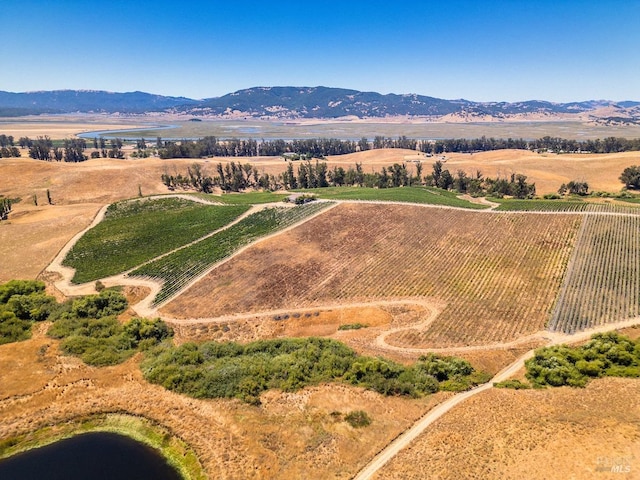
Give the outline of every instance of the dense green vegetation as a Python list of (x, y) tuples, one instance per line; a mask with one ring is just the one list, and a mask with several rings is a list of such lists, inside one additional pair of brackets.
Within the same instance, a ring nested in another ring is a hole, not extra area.
[(635, 166), (626, 167), (619, 178), (626, 188), (635, 189), (640, 189), (640, 166), (633, 165)]
[(579, 212), (584, 211), (588, 208), (589, 204), (585, 202), (576, 200), (545, 200), (533, 199), (529, 200), (507, 199), (492, 199), (489, 200), (500, 202), (500, 206), (495, 210), (502, 211), (556, 211)]
[(640, 377), (640, 341), (634, 341), (615, 332), (593, 335), (591, 340), (581, 347), (570, 347), (563, 345), (547, 347), (536, 350), (534, 357), (525, 362), (527, 379), (535, 386), (563, 386), (584, 387), (590, 379), (605, 376), (630, 377)]
[(252, 192), (247, 192), (240, 194), (233, 193), (220, 195), (205, 195), (202, 197), (209, 201), (222, 203), (230, 205), (252, 205), (268, 203), (281, 202), (288, 195), (285, 193), (276, 193), (269, 191), (254, 191)]
[(459, 199), (455, 193), (435, 188), (427, 187), (410, 187), (386, 189), (359, 187), (329, 187), (320, 189), (298, 190), (302, 192), (311, 193), (322, 199), (343, 200), (384, 201), (389, 201), (440, 205), (476, 209), (485, 209), (489, 206), (479, 204), (475, 204), (463, 199)]
[(123, 325), (112, 315), (94, 318), (74, 316), (67, 316), (54, 322), (48, 333), (51, 337), (61, 339), (61, 349), (66, 353), (80, 357), (87, 364), (97, 366), (112, 365), (120, 363), (130, 357), (138, 350), (145, 350), (172, 336), (172, 331), (164, 322), (158, 319), (154, 320), (135, 318)]
[(202, 344), (188, 343), (175, 347), (165, 343), (147, 352), (141, 367), (146, 380), (171, 390), (198, 398), (239, 398), (251, 403), (258, 403), (261, 392), (273, 388), (290, 391), (325, 382), (340, 381), (370, 389), (386, 395), (402, 395), (421, 396), (443, 389), (459, 391), (467, 389), (478, 383), (486, 381), (486, 375), (478, 374), (466, 360), (428, 355), (409, 367), (385, 359), (360, 356), (347, 346), (334, 340), (319, 338), (259, 340), (245, 345), (229, 342), (224, 343), (210, 342)]
[(172, 330), (161, 320), (151, 320), (135, 318), (123, 325), (116, 318), (127, 308), (127, 301), (121, 293), (112, 289), (106, 289), (96, 295), (88, 295), (60, 303), (44, 293), (45, 286), (43, 282), (33, 281), (12, 280), (0, 286), (0, 344), (30, 339), (32, 322), (47, 320), (53, 322), (48, 331), (49, 336), (62, 340), (61, 348), (65, 353), (78, 356), (87, 364), (98, 366), (118, 364), (128, 358), (138, 350), (145, 350), (172, 336)]
[(44, 283), (38, 281), (20, 280), (12, 280), (0, 286), (0, 344), (10, 343), (27, 339), (31, 337), (31, 329), (33, 322), (46, 320), (53, 311), (57, 309), (57, 303), (54, 298), (44, 293), (45, 287)]
[(109, 206), (104, 219), (97, 225), (85, 233), (69, 252), (63, 264), (76, 269), (73, 282), (78, 283), (86, 282), (123, 272), (165, 253), (197, 239), (225, 225), (247, 210), (245, 206), (212, 206), (178, 198), (165, 198), (161, 199), (141, 199), (116, 203)]
[(164, 285), (155, 299), (156, 304), (162, 302), (216, 262), (223, 260), (237, 250), (261, 237), (287, 227), (327, 207), (329, 203), (315, 203), (287, 208), (266, 208), (247, 217), (232, 226), (194, 244), (149, 263), (133, 271), (131, 275), (149, 277), (162, 280)]

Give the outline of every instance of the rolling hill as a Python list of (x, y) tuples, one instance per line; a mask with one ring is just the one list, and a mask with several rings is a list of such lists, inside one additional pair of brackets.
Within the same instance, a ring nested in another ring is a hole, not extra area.
[(197, 100), (184, 97), (171, 97), (139, 92), (120, 93), (90, 90), (63, 90), (16, 93), (0, 91), (0, 116), (15, 116), (50, 113), (113, 113), (140, 114), (150, 112), (168, 112), (199, 116), (227, 117), (232, 116), (279, 119), (356, 117), (361, 118), (384, 118), (402, 116), (427, 117), (432, 120), (459, 121), (480, 121), (522, 119), (549, 120), (573, 118), (604, 123), (640, 123), (640, 102), (634, 101), (615, 102), (606, 100), (559, 103), (537, 100), (518, 102), (478, 102), (462, 99), (449, 100), (415, 94), (384, 94), (339, 88), (319, 87), (257, 87), (241, 90), (219, 97)]

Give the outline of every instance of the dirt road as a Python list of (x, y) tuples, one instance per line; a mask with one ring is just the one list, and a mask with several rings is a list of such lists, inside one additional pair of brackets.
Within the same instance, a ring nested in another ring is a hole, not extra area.
[[(353, 480), (366, 480), (371, 478), (389, 461), (418, 437), (433, 423), (454, 407), (464, 402), (471, 397), (492, 388), (494, 383), (499, 383), (511, 377), (523, 367), (526, 360), (533, 357), (535, 350), (529, 350), (511, 364), (496, 374), (490, 381), (471, 390), (458, 394), (431, 410), (411, 427), (399, 436), (384, 449), (375, 456), (372, 461), (355, 476)], [(628, 320), (600, 326), (571, 335), (554, 332), (547, 335), (550, 340), (550, 345), (578, 343), (589, 339), (593, 334), (640, 325), (640, 317)]]

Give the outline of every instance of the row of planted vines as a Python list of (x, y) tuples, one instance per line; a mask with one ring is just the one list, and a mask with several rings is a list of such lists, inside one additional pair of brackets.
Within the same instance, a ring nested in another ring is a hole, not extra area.
[(180, 198), (139, 199), (118, 202), (109, 206), (102, 221), (86, 232), (72, 248), (64, 260), (63, 265), (75, 268), (74, 283), (84, 283), (124, 272), (156, 257), (195, 240), (231, 222), (249, 208), (245, 206), (228, 206), (208, 205)]
[(580, 222), (580, 215), (502, 214), (390, 205), (349, 205), (345, 204), (277, 238), (253, 247), (214, 270), (206, 277), (163, 308), (164, 313), (178, 317), (213, 317), (232, 313), (249, 312), (398, 298), (435, 299), (446, 302), (446, 307), (431, 325), (424, 329), (408, 329), (388, 337), (386, 341), (399, 346), (422, 347), (476, 344), (509, 340), (543, 329), (553, 306)]
[(146, 264), (133, 271), (130, 275), (147, 277), (162, 281), (163, 286), (153, 302), (157, 305), (166, 300), (214, 264), (223, 260), (231, 255), (240, 248), (256, 240), (261, 237), (290, 226), (317, 212), (326, 208), (331, 204), (323, 201), (309, 204), (292, 207), (266, 208), (250, 215), (231, 226), (184, 248)]
[(597, 213), (587, 214), (583, 222), (556, 305), (549, 323), (549, 329), (570, 333), (598, 325), (609, 323), (637, 316), (640, 311), (640, 214), (632, 215), (633, 210), (625, 213), (606, 213), (598, 209)]

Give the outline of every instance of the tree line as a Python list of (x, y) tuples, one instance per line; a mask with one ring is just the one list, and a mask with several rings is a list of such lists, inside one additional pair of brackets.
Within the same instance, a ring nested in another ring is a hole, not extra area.
[(163, 173), (160, 180), (171, 190), (180, 189), (193, 189), (209, 194), (215, 186), (227, 192), (236, 192), (248, 189), (261, 189), (274, 191), (284, 189), (309, 189), (329, 187), (352, 186), (375, 188), (392, 188), (423, 185), (475, 195), (488, 195), (496, 197), (511, 196), (522, 199), (535, 197), (535, 184), (528, 183), (525, 175), (514, 173), (505, 178), (496, 178), (484, 177), (480, 171), (471, 176), (459, 169), (453, 176), (438, 159), (432, 166), (432, 171), (424, 175), (422, 162), (394, 164), (379, 171), (364, 172), (362, 164), (358, 163), (346, 169), (340, 166), (334, 166), (331, 170), (327, 164), (316, 159), (315, 162), (308, 160), (298, 163), (297, 170), (292, 162), (288, 163), (285, 171), (277, 175), (265, 173), (260, 174), (256, 167), (249, 163), (231, 162), (225, 165), (217, 163), (215, 176), (207, 175), (198, 163), (188, 167), (186, 175), (179, 173), (173, 175)]
[(328, 155), (341, 155), (358, 151), (359, 142), (329, 138), (309, 139), (297, 139), (286, 141), (281, 139), (256, 141), (252, 139), (231, 139), (222, 141), (213, 136), (209, 136), (196, 140), (164, 141), (158, 151), (159, 158), (197, 158), (214, 156), (227, 157), (281, 156), (288, 154), (296, 154), (308, 157), (322, 158)]
[[(32, 139), (28, 137), (21, 137), (17, 143), (23, 148), (27, 148), (29, 153), (29, 157), (37, 160), (50, 161), (81, 162), (86, 161), (89, 157), (84, 152), (88, 148), (86, 140), (81, 138), (69, 139), (64, 139), (61, 143), (55, 144), (51, 138), (45, 135)], [(91, 158), (124, 158), (124, 154), (122, 150), (123, 142), (121, 139), (111, 139), (108, 149), (104, 138), (93, 138), (93, 145), (94, 150), (91, 154)], [(2, 151), (0, 148), (0, 155)]]
[(581, 141), (548, 136), (533, 140), (507, 138), (501, 139), (482, 137), (474, 139), (455, 138), (430, 141), (413, 139), (402, 136), (396, 138), (377, 136), (370, 142), (366, 137), (356, 141), (331, 138), (301, 139), (286, 141), (282, 139), (257, 141), (252, 139), (238, 139), (220, 140), (211, 135), (198, 140), (166, 141), (159, 141), (158, 155), (162, 158), (197, 158), (214, 156), (227, 157), (290, 156), (294, 159), (323, 158), (329, 155), (340, 155), (373, 149), (390, 148), (400, 148), (414, 150), (433, 155), (448, 153), (468, 153), (507, 149), (519, 149), (540, 152), (569, 153), (611, 153), (640, 150), (640, 139), (628, 139), (616, 137)]
[[(519, 149), (540, 152), (569, 153), (611, 153), (640, 150), (640, 139), (629, 139), (617, 137), (581, 141), (548, 136), (533, 140), (507, 138), (503, 139), (483, 136), (475, 139), (457, 138), (430, 140), (418, 140), (401, 136), (396, 138), (377, 136), (371, 141), (364, 137), (357, 141), (332, 138), (298, 139), (291, 140), (277, 139), (273, 140), (233, 139), (220, 140), (214, 136), (207, 136), (197, 140), (163, 141), (159, 136), (156, 141), (157, 154), (162, 158), (241, 157), (272, 156), (284, 156), (293, 160), (317, 158), (321, 159), (330, 155), (340, 155), (373, 149), (390, 148), (403, 148), (422, 152), (429, 155), (437, 155), (449, 153), (468, 153), (507, 149)], [(29, 157), (42, 160), (75, 162), (87, 160), (83, 152), (88, 147), (84, 139), (63, 140), (62, 148), (56, 146), (48, 136), (42, 136), (34, 140), (23, 136), (17, 141), (21, 147), (29, 149)], [(111, 139), (108, 145), (104, 138), (94, 138), (91, 158), (124, 158), (122, 139)], [(20, 152), (14, 145), (14, 137), (0, 134), (0, 157), (20, 156)], [(145, 139), (137, 139), (137, 149), (132, 156), (139, 157), (149, 156)]]

